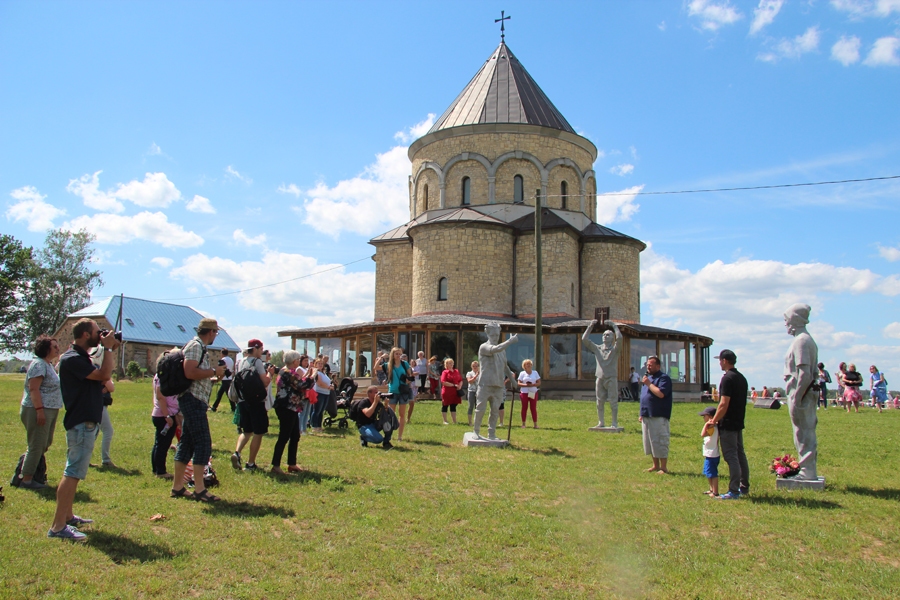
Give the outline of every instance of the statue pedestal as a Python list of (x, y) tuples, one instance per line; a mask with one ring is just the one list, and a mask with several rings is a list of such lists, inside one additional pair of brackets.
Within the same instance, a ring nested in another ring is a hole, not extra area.
[(490, 439), (478, 436), (473, 432), (468, 432), (464, 434), (463, 441), (463, 445), (469, 447), (476, 446), (499, 447), (505, 447), (510, 443), (505, 439)]
[(616, 427), (606, 426), (602, 427), (598, 426), (588, 428), (589, 431), (609, 433), (620, 433), (624, 431), (624, 427)]
[(789, 478), (776, 478), (776, 489), (781, 490), (814, 490), (821, 491), (825, 489), (825, 476), (820, 476), (815, 480), (804, 480)]

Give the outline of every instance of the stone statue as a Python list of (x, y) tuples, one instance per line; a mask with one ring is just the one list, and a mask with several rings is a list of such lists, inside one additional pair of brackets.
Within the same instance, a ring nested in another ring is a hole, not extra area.
[(605, 428), (605, 405), (608, 400), (611, 408), (612, 427), (618, 429), (617, 415), (618, 411), (618, 360), (622, 335), (616, 324), (610, 320), (605, 321), (605, 325), (611, 328), (602, 334), (602, 343), (599, 347), (591, 341), (590, 334), (599, 321), (593, 319), (582, 336), (582, 343), (596, 357), (596, 399), (599, 422), (597, 428)]
[(784, 375), (787, 403), (792, 424), (794, 440), (801, 472), (792, 479), (801, 480), (817, 480), (817, 440), (816, 436), (818, 392), (811, 388), (817, 377), (818, 352), (816, 344), (806, 329), (811, 308), (805, 304), (794, 304), (783, 315), (788, 334), (795, 337), (786, 355)]
[(517, 377), (510, 369), (507, 363), (505, 348), (519, 341), (515, 333), (502, 343), (498, 343), (500, 338), (500, 325), (492, 322), (485, 325), (485, 331), (489, 340), (479, 347), (478, 356), (480, 370), (476, 383), (476, 406), (474, 424), (474, 433), (477, 439), (482, 439), (480, 435), (480, 429), (486, 409), (490, 405), (488, 439), (495, 440), (499, 409), (505, 398), (505, 392), (504, 379), (508, 378), (510, 383), (515, 382)]

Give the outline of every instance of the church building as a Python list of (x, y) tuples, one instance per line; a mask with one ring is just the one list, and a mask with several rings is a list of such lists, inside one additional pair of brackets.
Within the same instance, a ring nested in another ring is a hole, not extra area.
[[(619, 363), (620, 388), (626, 388), (630, 366), (642, 374), (647, 357), (657, 355), (673, 380), (676, 400), (698, 400), (709, 383), (709, 337), (640, 324), (640, 254), (647, 246), (641, 241), (596, 223), (597, 185), (593, 164), (599, 152), (591, 141), (577, 134), (503, 41), (429, 131), (410, 146), (409, 221), (370, 240), (375, 249), (376, 282), (374, 322), (281, 331), (279, 335), (292, 337), (292, 347), (309, 354), (326, 353), (342, 375), (357, 378), (361, 384), (375, 379), (371, 370), (376, 353), (399, 345), (412, 359), (422, 350), (426, 356), (451, 357), (464, 374), (485, 339), (484, 324), (499, 321), (504, 335), (518, 333), (519, 343), (506, 349), (512, 371), (519, 372), (523, 358), (534, 358), (535, 296), (535, 198), (541, 198), (543, 363), (534, 367), (542, 374), (544, 398), (593, 398), (594, 356), (581, 345), (580, 337), (592, 318), (615, 320), (624, 336)], [(591, 335), (600, 344), (602, 325)]]

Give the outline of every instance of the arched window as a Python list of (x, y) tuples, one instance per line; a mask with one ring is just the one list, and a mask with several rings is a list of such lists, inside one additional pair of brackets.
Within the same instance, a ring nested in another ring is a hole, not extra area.
[(463, 177), (461, 187), (461, 192), (462, 200), (461, 204), (465, 206), (470, 205), (471, 201), (471, 185), (469, 177)]
[(439, 279), (438, 288), (438, 301), (446, 301), (448, 297), (448, 280), (445, 276)]
[(427, 183), (426, 185), (425, 183), (423, 192), (424, 200), (424, 207), (427, 212), (428, 209), (429, 191)]
[(514, 202), (520, 204), (524, 203), (524, 183), (522, 175), (516, 175), (514, 178)]
[(566, 210), (567, 208), (568, 190), (568, 186), (566, 181), (562, 181), (560, 185), (561, 205), (561, 209)]

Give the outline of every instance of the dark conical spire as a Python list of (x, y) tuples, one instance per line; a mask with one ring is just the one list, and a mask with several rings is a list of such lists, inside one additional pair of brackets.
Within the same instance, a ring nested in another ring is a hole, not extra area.
[(502, 41), (482, 67), (456, 99), (434, 124), (429, 133), (458, 126), (491, 123), (519, 123), (543, 126), (576, 134), (574, 130), (509, 49)]

